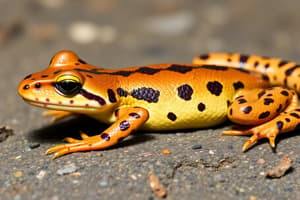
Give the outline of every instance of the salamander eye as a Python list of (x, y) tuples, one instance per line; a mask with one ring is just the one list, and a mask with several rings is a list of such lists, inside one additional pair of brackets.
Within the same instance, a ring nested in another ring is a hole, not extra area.
[(79, 78), (75, 76), (68, 74), (67, 75), (63, 75), (57, 78), (55, 85), (56, 90), (63, 95), (68, 96), (72, 96), (78, 93), (80, 90), (82, 86), (82, 84)]

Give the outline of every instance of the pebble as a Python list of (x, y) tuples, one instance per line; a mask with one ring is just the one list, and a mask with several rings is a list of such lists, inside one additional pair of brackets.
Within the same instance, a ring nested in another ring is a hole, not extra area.
[(187, 32), (192, 29), (195, 21), (195, 17), (191, 14), (193, 13), (186, 11), (182, 11), (180, 12), (179, 12), (163, 16), (153, 16), (145, 20), (146, 21), (142, 24), (144, 25), (146, 30), (153, 33), (164, 35), (178, 35), (183, 34)]
[(265, 163), (265, 160), (261, 158), (257, 161), (257, 164), (261, 164), (261, 165)]
[(41, 170), (36, 176), (37, 179), (42, 180), (46, 174), (46, 171), (45, 170)]
[(200, 144), (196, 144), (192, 146), (192, 149), (196, 150), (197, 149), (201, 149), (202, 147), (202, 145)]
[(100, 26), (94, 23), (90, 22), (83, 22), (79, 21), (71, 24), (68, 30), (68, 34), (70, 38), (70, 39), (79, 44), (89, 44), (95, 42), (109, 43), (113, 42), (116, 38), (117, 36), (117, 32), (115, 28), (111, 26)]
[(58, 169), (56, 173), (59, 175), (65, 175), (75, 172), (77, 169), (76, 165), (73, 163), (69, 164), (68, 164), (64, 166), (60, 169)]
[(22, 171), (18, 171), (14, 173), (14, 176), (18, 178), (23, 176), (23, 172)]
[(29, 148), (31, 149), (34, 149), (40, 147), (40, 144), (38, 143), (33, 143), (29, 144)]
[(99, 186), (103, 187), (107, 187), (108, 186), (108, 182), (106, 181), (101, 181), (100, 183), (99, 181)]

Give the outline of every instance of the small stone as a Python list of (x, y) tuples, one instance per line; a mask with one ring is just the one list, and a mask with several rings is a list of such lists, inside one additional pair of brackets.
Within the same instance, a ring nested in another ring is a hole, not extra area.
[(265, 160), (261, 158), (257, 161), (257, 164), (261, 164), (261, 165), (265, 163)]
[(201, 149), (202, 147), (202, 145), (200, 144), (196, 144), (192, 146), (192, 149), (197, 150), (197, 149)]
[(72, 173), (76, 171), (77, 169), (76, 165), (73, 163), (69, 164), (68, 164), (64, 166), (56, 172), (58, 175), (64, 175)]
[(14, 176), (18, 178), (23, 176), (23, 175), (22, 171), (18, 171), (14, 173)]
[(31, 143), (30, 145), (29, 143), (29, 148), (32, 149), (38, 148), (40, 145), (39, 143)]
[(214, 155), (215, 154), (213, 150), (209, 150), (209, 154)]
[(41, 170), (36, 176), (37, 179), (42, 180), (46, 174), (46, 171), (45, 170)]
[(102, 182), (99, 182), (99, 186), (103, 187), (107, 187), (108, 186), (108, 182), (104, 181), (100, 181)]

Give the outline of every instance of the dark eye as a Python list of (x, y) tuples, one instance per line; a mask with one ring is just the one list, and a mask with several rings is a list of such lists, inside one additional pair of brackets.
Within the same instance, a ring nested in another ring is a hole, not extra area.
[(69, 96), (77, 94), (80, 90), (82, 86), (81, 83), (77, 82), (73, 80), (61, 80), (63, 81), (56, 82), (55, 85), (56, 89), (61, 93), (64, 95)]

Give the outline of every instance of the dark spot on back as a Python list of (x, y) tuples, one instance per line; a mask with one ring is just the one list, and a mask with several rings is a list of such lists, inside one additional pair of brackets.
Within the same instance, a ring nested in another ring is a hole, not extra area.
[(93, 78), (94, 77), (88, 74), (85, 75), (89, 78)]
[(161, 71), (161, 69), (146, 67), (142, 67), (137, 70), (135, 71), (137, 72), (145, 74), (152, 75), (160, 71)]
[(287, 122), (288, 122), (292, 121), (288, 118), (285, 118), (286, 123)]
[(240, 81), (233, 83), (233, 86), (235, 90), (237, 90), (243, 88), (244, 88), (244, 84)]
[(194, 68), (192, 67), (181, 65), (174, 64), (172, 65), (171, 66), (167, 68), (167, 70), (176, 72), (183, 73), (183, 74), (188, 72), (192, 70)]
[(223, 86), (220, 82), (216, 81), (212, 81), (214, 82), (208, 82), (206, 86), (207, 86), (207, 88), (211, 94), (218, 96), (222, 93)]
[(178, 94), (179, 97), (185, 100), (191, 100), (193, 92), (193, 90), (191, 86), (187, 84), (184, 84), (177, 88)]
[(239, 104), (242, 104), (247, 102), (247, 100), (245, 99), (238, 99)]
[(41, 78), (45, 78), (49, 76), (47, 75), (42, 75)]
[(58, 70), (52, 73), (55, 74), (53, 75), (60, 73), (61, 71), (62, 70)]
[(257, 68), (259, 64), (259, 62), (257, 60), (254, 64), (254, 67)]
[(131, 96), (139, 100), (144, 100), (150, 103), (154, 102), (154, 103), (158, 102), (160, 94), (160, 91), (152, 88), (141, 87), (143, 88), (134, 89), (130, 92)]
[(201, 68), (209, 69), (221, 71), (224, 71), (228, 70), (228, 67), (224, 66), (212, 65), (202, 65)]
[(281, 67), (287, 64), (289, 62), (287, 61), (282, 60), (281, 62), (280, 60), (280, 64), (279, 62), (278, 67)]

